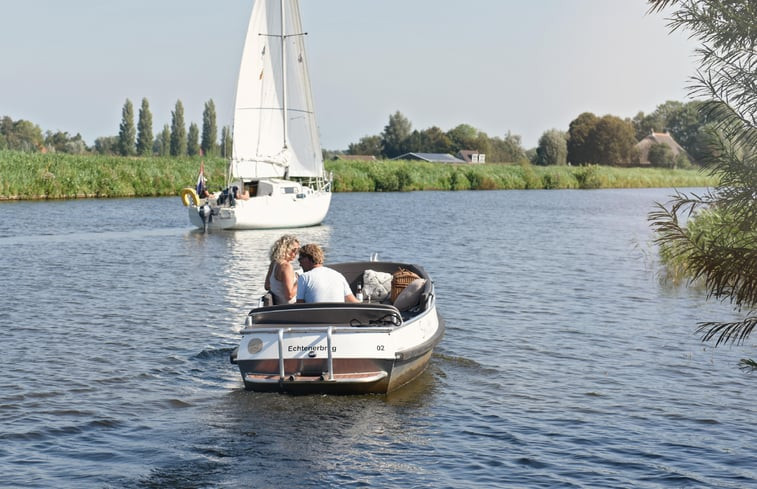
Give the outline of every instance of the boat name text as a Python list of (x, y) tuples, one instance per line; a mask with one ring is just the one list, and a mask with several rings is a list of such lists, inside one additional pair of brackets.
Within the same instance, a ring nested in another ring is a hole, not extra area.
[[(291, 345), (287, 347), (289, 352), (316, 351), (328, 351), (328, 347), (325, 345), (314, 345), (316, 346), (308, 345)], [(332, 352), (336, 352), (336, 347), (332, 345)]]

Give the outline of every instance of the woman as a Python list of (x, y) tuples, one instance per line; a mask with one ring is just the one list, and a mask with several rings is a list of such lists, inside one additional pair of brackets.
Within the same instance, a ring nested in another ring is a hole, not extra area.
[(271, 262), (265, 280), (265, 288), (271, 292), (274, 298), (274, 304), (281, 304), (294, 303), (296, 299), (297, 287), (297, 278), (291, 263), (297, 256), (299, 249), (299, 242), (295, 236), (291, 235), (282, 235), (272, 246), (270, 252), (270, 258)]

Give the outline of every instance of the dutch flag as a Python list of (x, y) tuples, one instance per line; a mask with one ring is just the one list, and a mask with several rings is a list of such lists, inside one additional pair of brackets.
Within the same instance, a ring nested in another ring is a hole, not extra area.
[(196, 192), (201, 198), (204, 194), (206, 189), (205, 184), (206, 180), (204, 176), (204, 162), (201, 162), (201, 166), (196, 185)]

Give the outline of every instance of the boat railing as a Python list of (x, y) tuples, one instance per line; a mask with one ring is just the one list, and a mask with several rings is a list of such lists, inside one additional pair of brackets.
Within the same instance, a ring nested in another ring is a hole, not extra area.
[(247, 327), (239, 332), (242, 334), (257, 334), (264, 333), (277, 335), (278, 357), (279, 375), (282, 382), (286, 377), (284, 358), (284, 335), (291, 333), (313, 333), (326, 334), (327, 344), (327, 362), (328, 380), (334, 381), (333, 356), (333, 351), (332, 347), (334, 335), (344, 333), (391, 333), (395, 328), (386, 326), (378, 327), (356, 328), (345, 326), (301, 326), (293, 327), (289, 327), (280, 327), (276, 328), (270, 327), (263, 328), (257, 327)]

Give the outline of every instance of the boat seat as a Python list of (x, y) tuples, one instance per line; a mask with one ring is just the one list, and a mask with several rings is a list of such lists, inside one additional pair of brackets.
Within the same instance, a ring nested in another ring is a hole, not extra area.
[(398, 326), (402, 324), (402, 316), (396, 307), (386, 304), (364, 303), (299, 303), (257, 308), (252, 310), (249, 315), (252, 319), (252, 327), (281, 326), (327, 325), (336, 326)]

